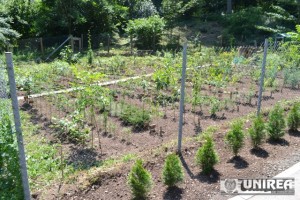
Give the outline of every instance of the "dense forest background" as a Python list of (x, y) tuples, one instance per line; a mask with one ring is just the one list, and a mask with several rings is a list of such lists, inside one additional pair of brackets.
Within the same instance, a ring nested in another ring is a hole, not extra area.
[[(138, 20), (142, 18), (148, 18), (152, 16), (156, 16), (156, 20), (164, 20), (159, 22), (163, 25), (163, 31), (172, 31), (178, 24), (187, 23), (197, 19), (197, 23), (215, 22), (222, 28), (221, 35), (226, 41), (237, 40), (241, 41), (251, 40), (293, 30), (300, 20), (300, 0), (244, 0), (242, 1), (232, 0), (130, 0), (0, 0), (0, 38), (2, 42), (9, 42), (10, 36), (22, 38), (26, 38), (52, 36), (73, 34), (74, 35), (87, 34), (90, 29), (91, 34), (105, 33), (121, 35), (125, 35), (132, 32), (128, 29), (128, 25), (131, 20)], [(148, 20), (140, 20), (139, 23), (131, 24), (131, 26), (142, 26), (144, 23), (149, 24)], [(205, 32), (208, 30), (201, 30)]]

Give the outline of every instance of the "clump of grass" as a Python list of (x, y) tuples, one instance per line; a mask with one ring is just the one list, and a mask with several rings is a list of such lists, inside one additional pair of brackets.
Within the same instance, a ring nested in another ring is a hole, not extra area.
[(150, 112), (142, 109), (138, 107), (131, 105), (127, 105), (125, 106), (124, 106), (123, 110), (120, 116), (121, 120), (127, 125), (131, 125), (136, 129), (142, 129), (147, 127), (151, 120)]

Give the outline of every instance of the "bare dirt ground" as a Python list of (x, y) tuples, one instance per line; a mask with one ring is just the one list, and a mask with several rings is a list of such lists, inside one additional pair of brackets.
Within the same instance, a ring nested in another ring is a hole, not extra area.
[[(219, 191), (219, 178), (251, 178), (271, 177), (287, 168), (300, 159), (299, 153), (300, 137), (300, 133), (288, 134), (282, 140), (277, 143), (268, 142), (263, 145), (261, 151), (251, 151), (251, 146), (248, 138), (238, 158), (232, 158), (231, 152), (226, 148), (223, 140), (224, 136), (228, 130), (228, 123), (233, 119), (239, 118), (257, 110), (253, 100), (253, 105), (242, 103), (239, 104), (239, 111), (237, 111), (237, 106), (233, 105), (231, 109), (222, 111), (217, 113), (218, 118), (211, 118), (206, 108), (201, 115), (191, 112), (191, 107), (187, 106), (185, 116), (185, 124), (183, 129), (184, 137), (194, 137), (200, 132), (194, 121), (199, 117), (201, 124), (201, 129), (204, 130), (210, 126), (217, 126), (221, 128), (214, 134), (215, 140), (215, 146), (220, 157), (220, 163), (216, 165), (215, 172), (209, 176), (203, 175), (200, 170), (195, 164), (194, 160), (195, 154), (201, 143), (194, 140), (184, 143), (184, 147), (182, 155), (182, 160), (185, 170), (185, 181), (176, 188), (169, 190), (163, 185), (161, 178), (162, 169), (164, 158), (169, 152), (174, 152), (175, 148), (171, 146), (163, 146), (177, 139), (178, 115), (173, 121), (173, 111), (169, 106), (167, 109), (167, 118), (159, 117), (155, 117), (151, 123), (156, 124), (156, 130), (158, 133), (161, 126), (164, 134), (149, 134), (149, 130), (135, 132), (125, 137), (121, 132), (131, 127), (124, 127), (117, 117), (110, 117), (111, 123), (115, 124), (115, 128), (114, 133), (106, 134), (101, 133), (100, 136), (102, 147), (102, 155), (96, 141), (92, 150), (88, 140), (87, 145), (78, 145), (67, 142), (63, 143), (64, 150), (68, 156), (68, 164), (78, 166), (84, 165), (87, 169), (93, 166), (99, 161), (113, 157), (121, 156), (129, 153), (133, 153), (140, 156), (146, 160), (145, 166), (152, 174), (154, 181), (154, 187), (148, 198), (153, 199), (223, 199), (226, 197), (218, 195)], [(37, 198), (44, 199), (131, 199), (131, 195), (128, 187), (126, 183), (131, 164), (120, 166), (95, 178), (96, 180), (91, 186), (82, 190), (76, 181), (71, 184), (64, 184), (58, 193), (58, 184), (54, 184), (49, 190), (38, 193)], [(31, 105), (23, 108), (31, 114), (33, 123), (41, 125), (40, 133), (42, 137), (46, 137), (49, 141), (57, 142), (58, 138), (54, 136), (55, 131), (50, 125), (50, 116), (54, 114), (63, 115), (55, 107), (51, 109), (51, 115), (49, 113), (49, 102), (42, 98), (37, 100)], [(264, 99), (262, 103), (262, 108), (270, 108), (277, 102), (281, 100), (292, 100), (299, 97), (300, 90), (292, 90), (288, 88), (284, 88), (282, 92), (278, 91), (271, 96), (269, 92), (264, 93)], [(240, 83), (239, 87), (247, 90), (248, 81), (246, 80)], [(138, 98), (132, 98), (131, 103), (139, 104)], [(95, 132), (94, 141), (99, 140), (98, 136)], [(248, 121), (246, 127), (250, 126)], [(160, 149), (159, 153), (154, 151)]]

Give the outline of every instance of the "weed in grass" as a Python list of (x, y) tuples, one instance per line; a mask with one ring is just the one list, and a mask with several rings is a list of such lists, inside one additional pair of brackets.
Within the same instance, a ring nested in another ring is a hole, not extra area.
[(141, 108), (131, 105), (125, 105), (120, 117), (123, 122), (127, 125), (131, 125), (136, 129), (142, 129), (147, 127), (151, 120), (151, 117), (149, 111), (140, 109)]

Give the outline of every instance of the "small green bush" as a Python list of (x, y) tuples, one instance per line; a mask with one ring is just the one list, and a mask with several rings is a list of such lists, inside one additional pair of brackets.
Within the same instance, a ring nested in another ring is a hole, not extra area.
[(83, 118), (83, 114), (78, 111), (73, 111), (75, 112), (70, 115), (71, 120), (67, 119), (69, 118), (65, 118), (59, 119), (53, 118), (53, 127), (58, 129), (57, 133), (59, 138), (63, 140), (67, 140), (74, 143), (79, 143), (83, 144), (85, 143), (87, 138), (90, 131), (89, 127), (85, 125)]
[(291, 131), (296, 131), (297, 129), (300, 125), (300, 113), (299, 104), (294, 104), (291, 109), (288, 115), (287, 122), (288, 126)]
[(259, 116), (255, 118), (251, 127), (249, 130), (249, 133), (253, 147), (256, 148), (260, 145), (262, 144), (263, 140), (265, 137), (265, 125), (262, 116)]
[(219, 159), (217, 153), (214, 148), (214, 143), (212, 138), (208, 133), (205, 137), (204, 135), (205, 141), (202, 147), (199, 148), (196, 154), (196, 162), (202, 169), (205, 174), (212, 172), (214, 165), (218, 163)]
[(23, 199), (23, 194), (21, 176), (19, 161), (18, 152), (15, 140), (15, 135), (13, 132), (11, 120), (9, 114), (5, 114), (3, 115), (0, 111), (0, 181), (0, 199)]
[(128, 184), (131, 190), (133, 195), (136, 199), (140, 199), (145, 198), (150, 191), (152, 187), (152, 177), (150, 173), (143, 167), (143, 163), (142, 160), (137, 160), (135, 164), (132, 168), (128, 176)]
[(285, 121), (284, 118), (284, 111), (280, 105), (278, 104), (276, 104), (274, 108), (270, 111), (269, 116), (267, 129), (269, 136), (271, 140), (276, 140), (284, 136)]
[(160, 41), (162, 33), (164, 29), (165, 25), (164, 19), (159, 17), (158, 15), (154, 15), (147, 18), (142, 18), (128, 21), (126, 32), (130, 35), (137, 38), (136, 46), (140, 49), (144, 49), (148, 50), (157, 47)]
[(229, 147), (233, 152), (236, 157), (239, 151), (243, 146), (244, 145), (244, 141), (243, 122), (239, 120), (236, 121), (231, 124), (231, 128), (225, 137), (225, 141)]
[(162, 173), (164, 185), (165, 184), (170, 187), (174, 186), (178, 183), (182, 181), (183, 181), (184, 176), (183, 169), (180, 159), (177, 154), (171, 154), (169, 155), (168, 155), (165, 161), (163, 169), (163, 175)]
[(139, 128), (145, 128), (147, 124), (149, 124), (151, 117), (149, 111), (141, 109), (141, 108), (131, 105), (124, 105), (124, 108), (120, 116), (121, 120), (126, 124), (134, 126), (134, 128), (138, 129)]

